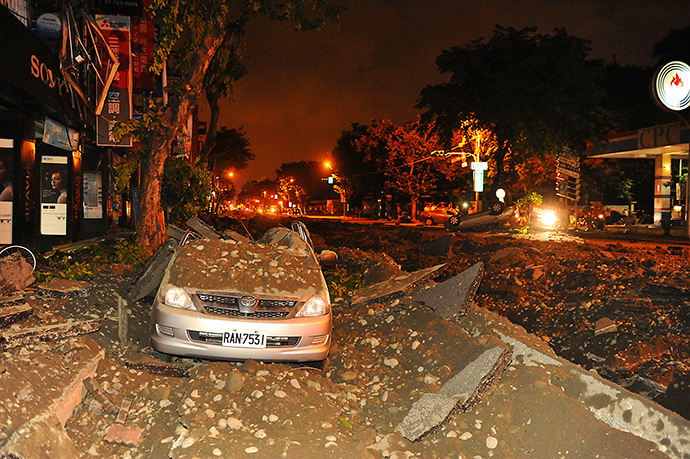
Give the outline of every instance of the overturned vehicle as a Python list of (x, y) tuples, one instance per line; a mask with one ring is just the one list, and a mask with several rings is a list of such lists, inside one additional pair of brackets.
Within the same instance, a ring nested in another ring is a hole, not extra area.
[(460, 215), (452, 215), (444, 224), (444, 228), (451, 232), (467, 230), (478, 230), (493, 226), (504, 225), (516, 219), (517, 212), (515, 206), (506, 206), (500, 202), (493, 203), (489, 210), (464, 216)]
[(318, 257), (314, 252), (307, 229), (301, 222), (294, 222), (290, 229), (283, 227), (272, 228), (259, 240), (251, 241), (235, 233), (226, 232), (224, 237), (201, 237), (197, 234), (187, 234), (173, 251), (154, 300), (151, 318), (151, 347), (164, 357), (170, 355), (199, 358), (237, 360), (251, 359), (281, 361), (319, 361), (326, 358), (330, 350), (332, 335), (332, 319), (329, 293), (320, 265), (334, 265), (338, 256), (332, 251), (323, 251)]

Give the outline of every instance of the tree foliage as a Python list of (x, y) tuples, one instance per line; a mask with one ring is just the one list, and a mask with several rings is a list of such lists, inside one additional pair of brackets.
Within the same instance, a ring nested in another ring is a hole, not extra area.
[(228, 89), (233, 79), (223, 79), (222, 73), (227, 71), (229, 63), (238, 64), (225, 51), (238, 52), (242, 47), (232, 47), (243, 40), (246, 25), (253, 17), (266, 16), (274, 20), (291, 21), (297, 31), (318, 30), (329, 21), (337, 20), (342, 8), (332, 5), (328, 0), (204, 0), (152, 0), (149, 11), (158, 30), (151, 69), (159, 75), (165, 65), (180, 78), (166, 87), (168, 101), (154, 101), (151, 111), (156, 115), (145, 129), (134, 121), (127, 126), (127, 131), (139, 134), (137, 138), (142, 143), (146, 158), (142, 177), (139, 221), (136, 230), (136, 241), (150, 252), (154, 251), (158, 242), (156, 236), (157, 216), (161, 208), (161, 189), (165, 162), (171, 150), (172, 143), (196, 107), (205, 87), (212, 86)]
[[(590, 49), (588, 40), (568, 35), (565, 29), (556, 29), (552, 35), (536, 33), (536, 28), (515, 29), (497, 26), (490, 40), (481, 39), (445, 50), (436, 59), (439, 71), (450, 76), (448, 82), (426, 87), (422, 90), (417, 106), (424, 110), (423, 119), (434, 122), (442, 141), (450, 149), (455, 130), (483, 128), (494, 132), (497, 148), (491, 155), (496, 167), (493, 188), (506, 185), (507, 173), (533, 156), (540, 157), (558, 152), (565, 145), (583, 150), (585, 140), (594, 136), (604, 119), (604, 112), (599, 105), (603, 95), (600, 83), (602, 62), (587, 59)], [(469, 126), (463, 123), (471, 119), (476, 121)]]
[(182, 158), (168, 158), (166, 161), (162, 186), (162, 203), (167, 212), (169, 222), (180, 226), (190, 218), (197, 215), (208, 206), (211, 190), (211, 178), (210, 173), (205, 166), (197, 161), (193, 164)]

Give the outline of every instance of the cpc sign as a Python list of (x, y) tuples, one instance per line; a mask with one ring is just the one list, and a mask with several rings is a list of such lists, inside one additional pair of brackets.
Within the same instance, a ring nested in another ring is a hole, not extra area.
[(690, 66), (683, 62), (677, 61), (673, 61), (663, 66), (658, 72), (654, 84), (655, 93), (660, 103), (667, 108), (676, 111), (684, 110), (690, 106)]

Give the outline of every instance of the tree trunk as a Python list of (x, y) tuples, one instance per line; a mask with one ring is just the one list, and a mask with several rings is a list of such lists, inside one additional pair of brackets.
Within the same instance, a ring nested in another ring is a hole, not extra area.
[(207, 100), (209, 104), (211, 113), (210, 119), (207, 128), (207, 133), (205, 142), (200, 153), (200, 161), (207, 164), (210, 151), (214, 147), (220, 110), (219, 102), (221, 98), (221, 93), (210, 88), (207, 88), (205, 92)]
[(164, 240), (165, 234), (157, 234), (157, 218), (161, 209), (161, 186), (165, 162), (171, 150), (172, 143), (198, 103), (207, 70), (214, 55), (223, 41), (225, 34), (225, 27), (231, 14), (229, 11), (226, 16), (220, 18), (213, 28), (209, 30), (203, 43), (194, 53), (189, 71), (185, 77), (187, 84), (180, 92), (171, 95), (168, 103), (161, 111), (158, 122), (152, 126), (147, 145), (148, 160), (142, 178), (139, 207), (139, 218), (137, 223), (135, 236), (136, 242), (152, 255)]

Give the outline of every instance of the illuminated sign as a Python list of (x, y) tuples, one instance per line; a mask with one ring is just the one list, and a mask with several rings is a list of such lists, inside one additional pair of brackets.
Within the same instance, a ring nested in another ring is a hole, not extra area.
[(690, 66), (683, 62), (677, 61), (673, 61), (663, 66), (657, 74), (654, 84), (654, 88), (656, 96), (660, 103), (667, 108), (676, 111), (685, 110), (690, 104)]

